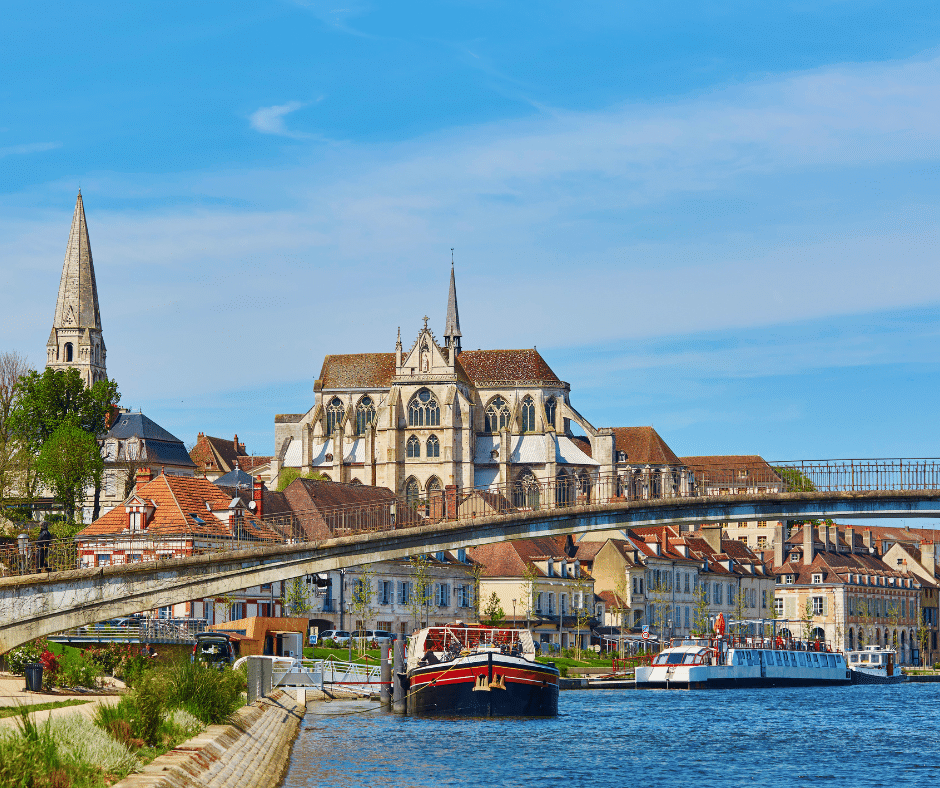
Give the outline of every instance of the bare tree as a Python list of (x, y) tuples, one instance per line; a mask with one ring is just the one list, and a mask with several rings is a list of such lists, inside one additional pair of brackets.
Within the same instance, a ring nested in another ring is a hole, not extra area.
[(19, 399), (18, 381), (33, 369), (23, 356), (15, 352), (0, 353), (0, 503), (6, 504), (13, 498), (29, 499), (35, 490), (35, 470), (32, 456), (28, 452), (23, 441), (17, 436), (11, 418)]
[(522, 577), (523, 608), (525, 612), (527, 628), (531, 628), (532, 613), (534, 608), (534, 599), (536, 584), (539, 574), (537, 569), (533, 563), (529, 562), (525, 566), (523, 570)]
[[(423, 613), (426, 607), (430, 603), (432, 582), (430, 571), (431, 560), (425, 555), (412, 556), (409, 560), (411, 580), (411, 591), (408, 602), (408, 606), (413, 618), (415, 629), (420, 629), (422, 625)], [(478, 621), (479, 619), (479, 575), (475, 574), (477, 571), (475, 567), (469, 571), (475, 582), (474, 593), (474, 604)], [(482, 564), (477, 564), (480, 568), (479, 572), (482, 573)]]

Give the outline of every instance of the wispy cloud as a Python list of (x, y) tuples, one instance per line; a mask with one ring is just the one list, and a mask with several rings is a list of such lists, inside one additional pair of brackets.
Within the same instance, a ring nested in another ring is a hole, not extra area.
[(62, 142), (41, 142), (39, 143), (31, 143), (4, 147), (0, 147), (0, 158), (12, 155), (20, 155), (47, 151), (62, 147)]
[(283, 136), (295, 139), (306, 139), (312, 136), (306, 133), (289, 130), (284, 125), (285, 116), (305, 106), (305, 102), (293, 101), (285, 104), (259, 108), (249, 118), (251, 127), (262, 133)]

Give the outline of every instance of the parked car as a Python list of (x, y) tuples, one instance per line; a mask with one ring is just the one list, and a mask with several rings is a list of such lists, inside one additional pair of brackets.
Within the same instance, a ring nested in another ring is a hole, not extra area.
[(343, 630), (325, 630), (319, 634), (320, 641), (331, 640), (340, 645), (346, 645), (350, 638), (350, 632)]
[(199, 661), (220, 668), (232, 664), (235, 660), (235, 649), (228, 634), (221, 632), (202, 632), (195, 635), (196, 643), (193, 650), (191, 662)]
[(372, 632), (372, 639), (376, 641), (380, 640), (385, 639), (393, 641), (397, 639), (398, 635), (388, 631), (376, 630)]

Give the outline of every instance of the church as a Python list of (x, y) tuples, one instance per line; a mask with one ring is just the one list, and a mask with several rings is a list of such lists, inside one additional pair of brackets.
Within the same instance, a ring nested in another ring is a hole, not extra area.
[(314, 401), (308, 413), (276, 415), (273, 475), (286, 468), (320, 472), (332, 481), (384, 486), (413, 501), (432, 501), (452, 485), (468, 490), (524, 489), (536, 485), (554, 484), (558, 495), (584, 498), (598, 477), (615, 473), (615, 431), (595, 428), (570, 404), (570, 385), (560, 379), (535, 349), (463, 350), (455, 278), (452, 266), (443, 338), (439, 343), (424, 317), (424, 324), (407, 350), (398, 334), (394, 352), (327, 355), (314, 385)]

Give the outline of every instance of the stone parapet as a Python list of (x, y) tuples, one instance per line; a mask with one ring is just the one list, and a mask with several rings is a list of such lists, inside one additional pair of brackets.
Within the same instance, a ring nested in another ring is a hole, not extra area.
[(133, 774), (116, 784), (114, 788), (234, 788), (247, 785), (253, 788), (277, 788), (287, 769), (292, 746), (306, 708), (281, 691), (276, 691), (269, 696), (241, 709), (234, 715), (233, 724), (210, 726), (200, 734), (153, 761), (140, 772)]

